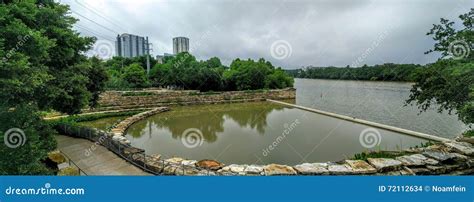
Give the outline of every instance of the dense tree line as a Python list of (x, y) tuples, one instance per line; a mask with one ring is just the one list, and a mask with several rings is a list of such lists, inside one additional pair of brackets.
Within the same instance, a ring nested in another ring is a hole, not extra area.
[(353, 80), (362, 80), (385, 81), (413, 81), (415, 76), (416, 72), (423, 68), (423, 66), (415, 64), (400, 64), (386, 63), (386, 64), (370, 66), (365, 65), (361, 67), (310, 67), (301, 69), (293, 70), (289, 70), (288, 73), (295, 77), (300, 78), (330, 79)]
[[(248, 90), (263, 89), (277, 89), (293, 86), (293, 78), (288, 75), (280, 67), (276, 68), (269, 62), (262, 59), (255, 61), (250, 59), (246, 60), (235, 59), (228, 68), (222, 64), (220, 59), (216, 57), (211, 58), (205, 61), (197, 61), (195, 57), (189, 53), (181, 53), (173, 57), (165, 57), (162, 64), (154, 61), (154, 65), (147, 77), (145, 70), (146, 66), (142, 63), (117, 57), (105, 62), (110, 79), (106, 86), (110, 88), (131, 88), (154, 87), (170, 87), (180, 89), (190, 89), (204, 91)], [(127, 62), (122, 66), (123, 60)]]

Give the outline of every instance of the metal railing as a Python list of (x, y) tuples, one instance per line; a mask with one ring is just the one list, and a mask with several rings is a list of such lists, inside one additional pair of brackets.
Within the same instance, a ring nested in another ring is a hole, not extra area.
[[(210, 175), (215, 172), (209, 169), (194, 167), (196, 166), (185, 165), (181, 163), (174, 163), (164, 160), (165, 159), (154, 160), (155, 166), (149, 166), (147, 163), (147, 159), (152, 157), (147, 156), (145, 150), (137, 148), (125, 143), (123, 143), (118, 140), (114, 140), (112, 135), (108, 132), (89, 127), (63, 124), (58, 124), (56, 127), (59, 133), (68, 136), (82, 138), (98, 143), (133, 165), (149, 173), (156, 175), (181, 175), (191, 174), (190, 171), (194, 175)], [(83, 170), (79, 170), (86, 175), (87, 175)], [(180, 169), (178, 173), (175, 171)], [(73, 161), (72, 163), (77, 166)]]
[(86, 176), (87, 176), (87, 173), (82, 169), (72, 160), (71, 159), (68, 155), (63, 152), (59, 150), (59, 151), (67, 160), (69, 166), (73, 166), (77, 168), (79, 173), (79, 175)]

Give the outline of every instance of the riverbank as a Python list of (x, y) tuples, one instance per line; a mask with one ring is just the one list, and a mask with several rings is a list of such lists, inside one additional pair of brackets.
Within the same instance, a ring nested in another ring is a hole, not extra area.
[(99, 108), (84, 110), (88, 112), (140, 108), (150, 108), (163, 106), (182, 105), (205, 104), (227, 103), (248, 102), (264, 101), (267, 99), (281, 100), (288, 99), (296, 99), (296, 89), (292, 88), (284, 88), (286, 89), (270, 90), (260, 90), (238, 91), (208, 92), (203, 92), (188, 90), (177, 91), (169, 90), (146, 89), (138, 91), (108, 91), (101, 93), (99, 101)]

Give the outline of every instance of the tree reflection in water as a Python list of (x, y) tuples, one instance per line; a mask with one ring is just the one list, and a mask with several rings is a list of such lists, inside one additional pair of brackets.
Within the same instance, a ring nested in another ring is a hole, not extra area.
[(218, 133), (224, 132), (224, 124), (226, 120), (232, 120), (242, 128), (248, 128), (256, 130), (260, 135), (264, 135), (267, 124), (267, 115), (276, 110), (284, 110), (284, 106), (266, 102), (258, 102), (256, 103), (243, 103), (227, 104), (205, 105), (171, 107), (171, 111), (155, 115), (137, 123), (126, 132), (136, 138), (138, 138), (144, 135), (152, 135), (155, 127), (157, 129), (166, 129), (170, 131), (174, 139), (180, 139), (185, 130), (191, 128), (196, 128), (201, 131), (206, 142), (216, 142)]

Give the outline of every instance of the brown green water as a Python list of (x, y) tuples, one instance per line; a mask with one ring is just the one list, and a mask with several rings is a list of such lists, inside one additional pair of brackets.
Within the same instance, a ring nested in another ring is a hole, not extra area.
[(244, 164), (260, 164), (277, 163), (293, 165), (305, 162), (316, 162), (335, 161), (350, 157), (357, 153), (369, 150), (397, 150), (418, 145), (425, 141), (420, 139), (380, 129), (376, 129), (380, 134), (379, 138), (376, 133), (366, 132), (362, 137), (374, 136), (375, 142), (365, 141), (361, 144), (360, 138), (363, 131), (369, 127), (301, 110), (267, 102), (259, 103), (246, 103), (171, 107), (171, 111), (155, 115), (132, 125), (127, 132), (127, 138), (131, 141), (133, 146), (145, 149), (148, 154), (159, 154), (169, 157), (176, 156), (189, 159), (214, 159), (229, 164), (233, 163)]

